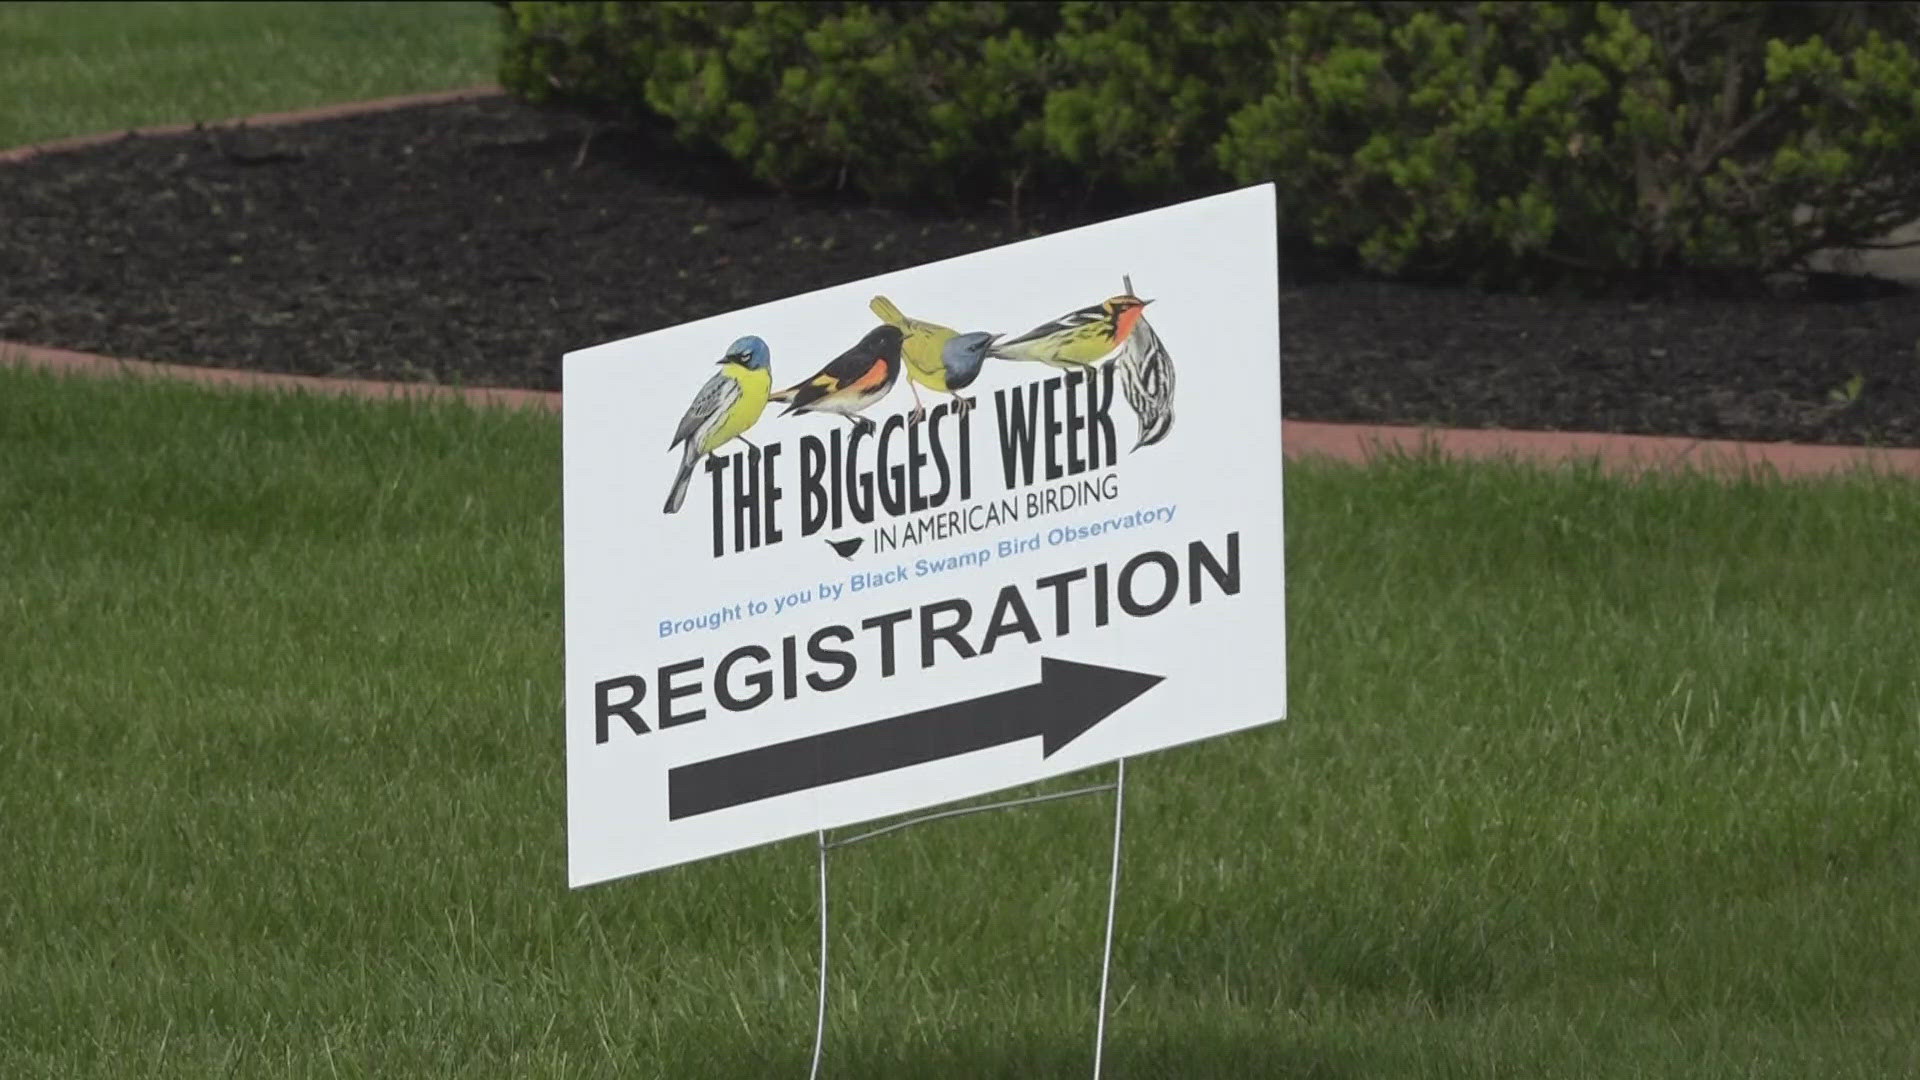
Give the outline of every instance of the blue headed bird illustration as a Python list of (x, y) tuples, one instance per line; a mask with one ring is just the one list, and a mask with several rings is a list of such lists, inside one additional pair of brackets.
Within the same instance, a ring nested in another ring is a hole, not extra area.
[(718, 363), (720, 370), (704, 384), (676, 428), (670, 448), (683, 448), (682, 459), (663, 512), (672, 514), (681, 510), (693, 472), (700, 459), (737, 437), (757, 454), (759, 448), (742, 436), (759, 420), (768, 402), (771, 385), (770, 350), (761, 337), (750, 335), (736, 339)]

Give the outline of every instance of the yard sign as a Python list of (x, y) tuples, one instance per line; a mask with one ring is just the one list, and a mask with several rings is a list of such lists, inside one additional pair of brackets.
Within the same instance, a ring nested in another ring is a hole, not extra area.
[(578, 886), (950, 801), (1280, 719), (1285, 708), (1279, 347), (1274, 189), (1264, 185), (868, 279), (575, 352), (563, 363), (569, 880)]

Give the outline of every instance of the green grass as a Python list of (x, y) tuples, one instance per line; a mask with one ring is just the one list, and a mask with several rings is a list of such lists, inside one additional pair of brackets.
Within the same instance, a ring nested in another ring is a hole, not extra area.
[(490, 4), (464, 0), (440, 3), (277, 2), (273, 3), (0, 3), (0, 147), (150, 124), (206, 121), (390, 95), (461, 87), (494, 78), (497, 59), (497, 16)]
[[(1737, 483), (1409, 459), (1372, 466), (1297, 465), (1288, 469), (1292, 722), (1139, 761), (1133, 769), (1108, 1062), (1112, 1077), (1884, 1077), (1920, 1072), (1920, 634), (1914, 617), (1920, 484), (1888, 479)], [(0, 372), (0, 1076), (804, 1076), (813, 1015), (813, 848), (797, 841), (574, 893), (564, 887), (557, 421), (544, 415), (233, 393)], [(836, 854), (830, 1077), (1072, 1077), (1088, 1069), (1110, 806), (1089, 799), (926, 826)]]

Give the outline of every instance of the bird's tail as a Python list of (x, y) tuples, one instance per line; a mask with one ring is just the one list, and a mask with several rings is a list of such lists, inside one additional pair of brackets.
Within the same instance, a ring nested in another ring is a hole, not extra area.
[(1142, 415), (1139, 420), (1139, 433), (1133, 450), (1152, 445), (1164, 439), (1171, 427), (1174, 419), (1171, 408), (1155, 415)]
[(690, 439), (686, 444), (686, 450), (662, 512), (669, 514), (677, 513), (682, 507), (692, 478), (695, 466), (700, 455), (697, 445), (698, 439)]
[(897, 306), (884, 296), (875, 296), (870, 302), (870, 310), (885, 323), (904, 330), (908, 329), (908, 320)]

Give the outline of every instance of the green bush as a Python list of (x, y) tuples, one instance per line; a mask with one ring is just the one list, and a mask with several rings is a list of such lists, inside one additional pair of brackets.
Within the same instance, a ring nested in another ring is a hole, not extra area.
[(649, 113), (665, 117), (687, 141), (720, 147), (763, 181), (790, 191), (848, 187), (875, 195), (949, 198), (986, 191), (1003, 193), (1024, 183), (1111, 183), (1145, 191), (1179, 191), (1199, 182), (1228, 182), (1214, 152), (1232, 109), (1265, 91), (1279, 12), (1273, 5), (1090, 2), (1070, 3), (547, 3), (506, 3), (507, 34), (501, 81), (526, 100), (630, 117)]
[(1920, 211), (1920, 1), (1896, 3), (992, 3), (508, 3), (503, 82), (530, 101), (668, 120), (684, 140), (720, 147), (763, 181), (792, 191), (848, 187), (876, 196), (951, 200), (1061, 184), (1145, 196), (1201, 192), (1232, 182), (1276, 181), (1289, 227), (1329, 249), (1356, 251), (1375, 269), (1507, 276), (1541, 264), (1602, 273), (1700, 268), (1762, 271), (1797, 265), (1812, 250), (1869, 240)]
[(988, 3), (520, 3), (510, 4), (503, 83), (529, 100), (633, 115), (650, 111), (668, 119), (687, 141), (718, 146), (762, 180), (790, 191), (850, 187), (876, 195), (949, 197), (987, 185), (1004, 185), (1022, 174), (1024, 161), (1036, 159), (1046, 64), (1039, 42), (1059, 19), (1051, 5)]
[(1365, 4), (1302, 5), (1290, 11), (1282, 55), (1270, 92), (1234, 115), (1218, 148), (1222, 164), (1241, 181), (1277, 177), (1321, 245), (1356, 248), (1377, 269), (1505, 267), (1538, 258), (1581, 270), (1773, 269), (1795, 265), (1818, 248), (1868, 240), (1920, 214), (1920, 58), (1908, 42), (1920, 40), (1920, 4), (1712, 3), (1637, 4), (1438, 4), (1386, 8)]
[(1075, 175), (1100, 183), (1115, 182), (1138, 192), (1186, 190), (1225, 183), (1228, 178), (1215, 162), (1215, 150), (1233, 113), (1265, 91), (1276, 56), (1276, 42), (1285, 25), (1285, 4), (1086, 2), (1058, 4), (1060, 19), (1043, 54), (1048, 62), (1039, 145), (1044, 155)]

